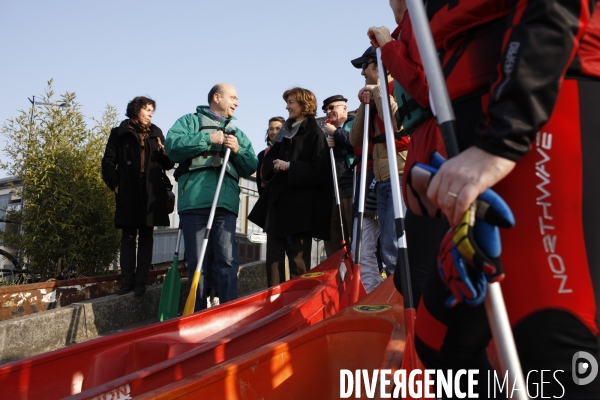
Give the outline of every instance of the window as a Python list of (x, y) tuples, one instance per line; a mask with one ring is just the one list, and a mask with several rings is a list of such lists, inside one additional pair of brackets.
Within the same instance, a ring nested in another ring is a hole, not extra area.
[[(4, 195), (0, 195), (0, 218), (4, 218), (6, 215), (6, 211), (8, 204), (10, 194), (6, 194)], [(5, 223), (4, 222), (0, 222), (0, 230), (4, 231), (5, 227)]]

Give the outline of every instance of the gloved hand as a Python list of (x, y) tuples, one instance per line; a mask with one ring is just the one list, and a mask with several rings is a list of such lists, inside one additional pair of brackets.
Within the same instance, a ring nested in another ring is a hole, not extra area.
[(377, 198), (376, 191), (371, 189), (367, 189), (367, 195), (365, 199), (365, 203), (364, 216), (371, 219), (376, 220), (378, 216), (377, 211)]
[(464, 215), (459, 225), (455, 229), (450, 229), (442, 241), (438, 255), (438, 273), (451, 292), (446, 304), (450, 308), (461, 302), (474, 306), (481, 304), (486, 296), (486, 282), (500, 282), (504, 277), (503, 267), (500, 259), (501, 249), (500, 233), (497, 226), (478, 219), (478, 204), (495, 204), (494, 212), (503, 213), (503, 221), (514, 221), (512, 214), (504, 201), (494, 192), (488, 189), (485, 194), (487, 202), (481, 201), (473, 203)]
[(467, 267), (453, 240), (454, 236), (454, 232), (451, 228), (444, 237), (441, 243), (437, 259), (438, 272), (442, 280), (451, 292), (445, 304), (448, 307), (453, 307), (459, 303), (464, 302), (469, 305), (474, 306), (482, 303), (486, 293), (486, 284), (484, 274), (472, 268)]
[[(463, 216), (460, 224), (448, 232), (441, 243), (438, 255), (438, 273), (451, 292), (446, 304), (449, 308), (461, 302), (474, 306), (481, 304), (486, 296), (486, 282), (499, 282), (505, 277), (500, 259), (501, 247), (499, 227), (513, 227), (515, 222), (511, 210), (501, 197), (490, 188), (480, 195)], [(409, 188), (408, 198), (415, 208), (412, 212), (421, 211), (418, 215), (441, 216), (440, 210), (429, 201), (426, 195), (429, 182), (445, 160), (437, 153), (433, 153), (430, 165), (415, 164), (409, 173)]]
[(405, 174), (407, 182), (406, 186), (407, 190), (406, 196), (407, 202), (407, 206), (414, 214), (419, 216), (440, 217), (442, 216), (441, 210), (430, 201), (427, 196), (427, 190), (431, 180), (441, 165), (445, 160), (436, 151), (431, 156), (430, 165), (418, 163), (413, 164), (407, 174)]

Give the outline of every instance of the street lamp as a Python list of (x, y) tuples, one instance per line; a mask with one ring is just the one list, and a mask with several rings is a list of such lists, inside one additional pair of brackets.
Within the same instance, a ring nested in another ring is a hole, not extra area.
[(68, 103), (64, 102), (60, 104), (44, 102), (37, 101), (35, 100), (35, 96), (32, 96), (32, 99), (28, 99), (32, 105), (30, 120), (32, 124), (33, 122), (33, 118), (35, 106), (39, 105), (43, 105), (50, 106), (55, 105), (62, 108), (69, 107)]

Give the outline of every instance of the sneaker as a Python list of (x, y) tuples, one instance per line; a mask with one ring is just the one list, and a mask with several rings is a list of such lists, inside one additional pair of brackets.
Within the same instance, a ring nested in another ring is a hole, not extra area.
[(134, 295), (139, 297), (144, 295), (146, 291), (146, 285), (144, 284), (139, 284), (139, 283), (135, 285)]
[(121, 284), (121, 285), (117, 293), (119, 295), (123, 295), (133, 290), (133, 285), (129, 284)]
[(213, 297), (211, 300), (211, 307), (218, 306), (220, 303), (219, 298), (217, 297)]

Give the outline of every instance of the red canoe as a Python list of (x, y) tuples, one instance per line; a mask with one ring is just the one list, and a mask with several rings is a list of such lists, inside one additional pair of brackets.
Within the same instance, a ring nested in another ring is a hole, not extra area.
[[(197, 373), (319, 322), (360, 298), (364, 293), (360, 278), (360, 269), (340, 251), (307, 274), (273, 288), (201, 312), (79, 344), (12, 363), (0, 367), (0, 384), (3, 399), (52, 399), (70, 396), (74, 398), (126, 398), (139, 395)], [(128, 394), (122, 397), (117, 393)]]
[[(224, 399), (228, 400), (263, 399), (311, 399), (311, 400), (340, 398), (340, 371), (344, 369), (352, 371), (365, 368), (370, 373), (375, 369), (389, 369), (393, 372), (401, 367), (403, 361), (406, 339), (402, 297), (396, 290), (391, 278), (387, 280), (353, 306), (318, 324), (255, 350), (237, 358), (148, 393), (140, 397), (144, 399)], [(363, 387), (360, 398), (368, 398)], [(379, 397), (379, 386), (375, 393)], [(388, 392), (394, 389), (390, 386)], [(350, 398), (355, 398), (354, 392)]]
[[(405, 394), (394, 386), (392, 377), (396, 371), (403, 370), (406, 377), (414, 368), (423, 371), (425, 368), (416, 355), (412, 336), (407, 331), (407, 318), (415, 318), (405, 311), (402, 297), (395, 288), (392, 279), (387, 280), (356, 303), (322, 322), (214, 367), (145, 394), (135, 399), (186, 399), (237, 400), (297, 400), (328, 400), (342, 397), (341, 388), (348, 398), (381, 398), (381, 380), (370, 381), (368, 390), (363, 378), (360, 395), (356, 395), (356, 386), (351, 394), (348, 376), (342, 381), (342, 369), (355, 374), (357, 370), (367, 371), (369, 379), (373, 379), (373, 370), (388, 371), (387, 378), (389, 382), (384, 389), (389, 399), (398, 389), (400, 396)], [(495, 360), (495, 352), (491, 343), (488, 352), (493, 364)], [(416, 380), (420, 380), (422, 385), (422, 376), (417, 376)], [(405, 398), (413, 398), (407, 393)]]

